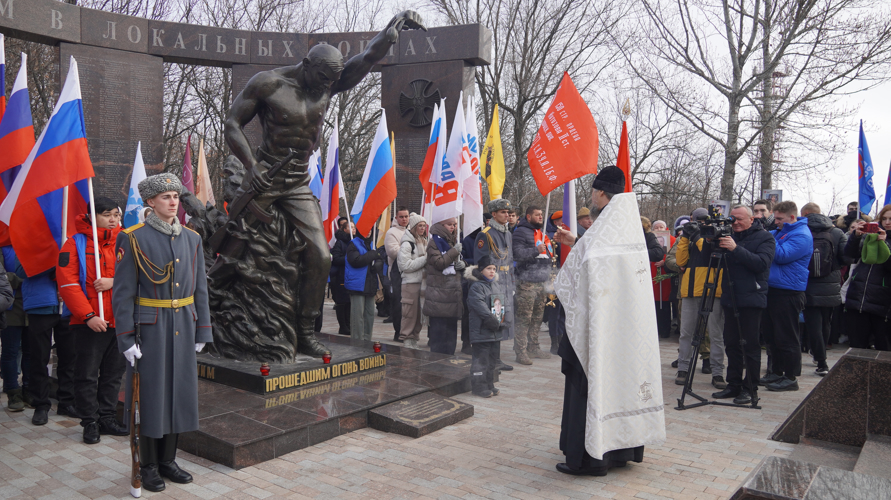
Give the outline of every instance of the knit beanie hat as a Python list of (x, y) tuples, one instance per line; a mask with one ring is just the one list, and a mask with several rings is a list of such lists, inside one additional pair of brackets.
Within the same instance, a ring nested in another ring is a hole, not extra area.
[(485, 269), (485, 268), (491, 265), (495, 265), (490, 256), (488, 255), (483, 255), (476, 260), (477, 267), (481, 271)]
[(413, 230), (416, 225), (421, 222), (426, 222), (426, 220), (417, 213), (411, 212), (409, 216), (409, 222), (407, 228), (409, 231)]
[(691, 220), (695, 221), (708, 218), (708, 210), (700, 207), (694, 210), (691, 214)]
[(175, 191), (181, 196), (184, 190), (183, 186), (178, 177), (170, 173), (162, 173), (145, 178), (137, 185), (142, 199), (146, 201), (162, 193), (170, 191)]
[(625, 188), (625, 176), (621, 169), (612, 165), (604, 168), (597, 174), (592, 184), (592, 189), (597, 189), (605, 192), (614, 194), (623, 193)]

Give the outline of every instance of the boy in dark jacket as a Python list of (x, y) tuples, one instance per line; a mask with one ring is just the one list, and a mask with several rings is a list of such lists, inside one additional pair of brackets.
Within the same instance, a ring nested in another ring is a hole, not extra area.
[(826, 346), (829, 341), (833, 311), (842, 303), (841, 294), (841, 267), (854, 261), (844, 256), (844, 249), (848, 239), (846, 234), (834, 225), (830, 219), (821, 213), (820, 207), (814, 203), (808, 203), (801, 208), (801, 216), (806, 219), (814, 241), (814, 251), (809, 268), (809, 275), (806, 291), (806, 305), (804, 311), (804, 325), (810, 351), (817, 365), (816, 374), (824, 377), (829, 371), (826, 358)]
[(497, 280), (497, 268), (488, 255), (482, 255), (477, 260), (477, 266), (468, 268), (464, 275), (471, 283), (467, 300), (469, 312), (469, 332), (472, 349), (471, 379), (473, 395), (488, 398), (499, 393), (498, 389), (494, 387), (494, 373), (499, 357), (498, 351), (503, 330), (507, 329), (509, 325), (504, 321), (503, 296), (494, 292), (492, 284)]

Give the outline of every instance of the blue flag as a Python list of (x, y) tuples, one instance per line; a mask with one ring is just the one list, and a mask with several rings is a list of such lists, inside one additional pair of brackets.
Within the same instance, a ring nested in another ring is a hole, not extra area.
[(886, 189), (885, 196), (883, 200), (883, 204), (886, 205), (891, 204), (891, 198), (888, 197), (891, 196), (891, 168), (889, 168), (889, 173), (888, 178), (886, 184)]
[(861, 119), (860, 128), (858, 154), (858, 160), (859, 204), (859, 208), (862, 213), (867, 214), (871, 211), (872, 207), (876, 200), (872, 177), (873, 178), (874, 171), (866, 139), (864, 134)]

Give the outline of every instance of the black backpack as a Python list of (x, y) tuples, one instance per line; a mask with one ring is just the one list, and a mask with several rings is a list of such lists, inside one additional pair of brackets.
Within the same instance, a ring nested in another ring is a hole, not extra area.
[(827, 276), (833, 272), (836, 264), (836, 260), (835, 247), (831, 233), (831, 229), (813, 234), (813, 244), (814, 248), (811, 260), (809, 266), (810, 278), (822, 278)]

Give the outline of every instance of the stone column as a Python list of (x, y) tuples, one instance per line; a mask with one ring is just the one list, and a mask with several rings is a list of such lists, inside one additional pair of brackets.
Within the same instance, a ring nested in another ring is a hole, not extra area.
[(79, 72), (89, 153), (96, 175), (94, 186), (97, 196), (108, 196), (125, 208), (137, 145), (141, 140), (141, 150), (148, 176), (158, 173), (163, 169), (164, 148), (163, 143), (163, 59), (159, 57), (112, 49), (65, 43), (60, 43), (60, 89), (67, 75), (71, 56), (75, 57)]
[(425, 157), (430, 135), (432, 110), (436, 95), (446, 98), (446, 105), (449, 134), (457, 108), (460, 92), (464, 91), (465, 96), (474, 91), (474, 68), (461, 60), (441, 62), (384, 66), (381, 71), (382, 81), (382, 103), (387, 115), (389, 129), (394, 132), (396, 148), (397, 205), (405, 205), (411, 211), (420, 213), (423, 194), (418, 176)]

